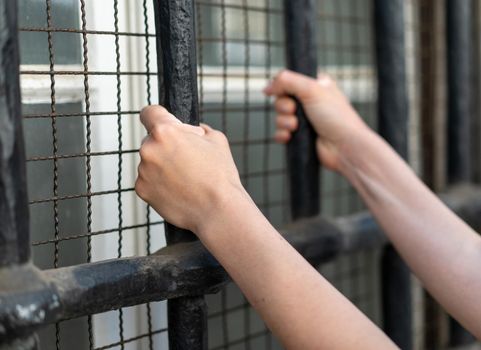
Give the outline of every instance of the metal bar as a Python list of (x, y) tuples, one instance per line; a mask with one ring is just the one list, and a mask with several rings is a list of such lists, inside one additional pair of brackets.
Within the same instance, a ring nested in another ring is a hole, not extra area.
[[(293, 134), (287, 148), (287, 158), (290, 192), (290, 201), (292, 217), (295, 219), (312, 216), (318, 214), (320, 205), (319, 190), (319, 163), (315, 145), (316, 135), (314, 130), (308, 121), (302, 106), (298, 102), (296, 112), (299, 122), (299, 127)], [(316, 31), (316, 12), (314, 0), (304, 0), (296, 1), (284, 0), (287, 68), (312, 77), (316, 77), (317, 68)]]
[(30, 259), (29, 216), (26, 181), (25, 156), (21, 116), (21, 109), (19, 77), (19, 52), (17, 26), (17, 5), (16, 1), (0, 0), (0, 119), (0, 219), (2, 223), (0, 227), (0, 267), (25, 263)]
[[(419, 35), (421, 94), (421, 111), (420, 116), (421, 120), (422, 178), (426, 185), (435, 192), (439, 192), (445, 184), (445, 160), (446, 156), (442, 141), (445, 140), (444, 120), (446, 115), (445, 94), (446, 84), (445, 63), (445, 55), (440, 53), (445, 52), (444, 20), (445, 16), (444, 12), (445, 8), (444, 3), (437, 0), (421, 0), (419, 4)], [(447, 319), (446, 314), (439, 304), (425, 289), (423, 295), (423, 311), (422, 320), (425, 325), (422, 335), (422, 341), (425, 349), (439, 349), (446, 343), (447, 335)]]
[[(0, 346), (6, 341), (29, 334), (34, 330), (62, 319), (70, 319), (143, 303), (217, 292), (230, 278), (220, 265), (198, 241), (167, 246), (151, 256), (124, 258), (47, 270), (42, 272), (30, 265), (0, 270)], [(365, 212), (328, 220), (318, 216), (293, 222), (280, 230), (285, 239), (305, 258), (314, 265), (334, 260), (338, 255), (383, 247), (387, 241), (382, 231), (370, 213)], [(452, 188), (441, 197), (450, 208), (475, 229), (481, 229), (481, 187), (464, 185)], [(29, 310), (28, 314), (22, 314), (22, 310)]]
[[(407, 158), (408, 150), (408, 121), (409, 109), (407, 91), (405, 57), (405, 45), (404, 0), (374, 0), (374, 8), (378, 81), (378, 114), (379, 132), (403, 158)], [(388, 246), (384, 251), (381, 264), (382, 274), (382, 301), (384, 329), (388, 336), (402, 349), (411, 349), (413, 344), (412, 325), (412, 310), (410, 273), (407, 267), (392, 246)]]
[(472, 130), (471, 139), (472, 143), (471, 154), (471, 158), (473, 170), (473, 181), (481, 184), (481, 160), (479, 156), (481, 152), (481, 67), (477, 63), (481, 62), (481, 5), (480, 1), (473, 1), (472, 28), (472, 35), (471, 42), (473, 43), (472, 54), (472, 63), (471, 67), (473, 71), (472, 74), (472, 92), (471, 96), (472, 110)]
[(448, 166), (448, 181), (452, 183), (460, 181), (469, 181), (471, 177), (470, 144), (471, 110), (470, 102), (471, 83), (471, 17), (472, 5), (471, 0), (446, 0), (447, 69), (448, 85), (448, 114), (447, 118)]
[[(472, 0), (446, 0), (446, 28), (448, 95), (447, 136), (447, 166), (447, 174), (448, 182), (452, 184), (457, 182), (470, 181), (472, 176), (471, 151), (471, 86), (472, 73), (471, 64), (471, 43)], [(476, 339), (468, 332), (454, 319), (450, 317), (449, 328), (449, 342), (452, 347), (471, 343)]]
[[(199, 113), (197, 89), (197, 69), (195, 39), (195, 12), (193, 0), (154, 0), (155, 20), (156, 25), (159, 79), (160, 92), (159, 101), (173, 114), (179, 118), (182, 122), (195, 125), (199, 125)], [(171, 349), (207, 349), (207, 310), (204, 295), (199, 295), (170, 300), (168, 306), (169, 345)], [(195, 241), (196, 237), (193, 233), (166, 223), (166, 240), (168, 244)]]
[[(0, 348), (6, 342), (19, 337), (24, 337), (40, 327), (64, 319), (70, 319), (149, 302), (217, 292), (230, 279), (222, 267), (198, 241), (177, 244), (165, 247), (151, 256), (124, 258), (59, 268), (42, 272), (30, 265), (0, 270)], [(370, 213), (364, 212), (334, 219), (327, 219), (320, 217), (299, 220), (284, 227), (281, 232), (285, 239), (305, 258), (313, 265), (334, 260), (339, 255), (383, 247), (387, 241), (381, 229)], [(464, 185), (452, 188), (441, 197), (452, 210), (476, 230), (481, 229), (481, 187)], [(28, 314), (23, 314), (22, 310), (28, 310)]]
[[(30, 264), (29, 214), (27, 194), (25, 153), (22, 127), (19, 73), (19, 51), (17, 25), (17, 1), (0, 0), (0, 222), (0, 303), (1, 307), (0, 326), (0, 349), (38, 349), (38, 340), (33, 330), (41, 324), (51, 321), (60, 308), (54, 295)], [(35, 299), (27, 298), (29, 293), (35, 293)]]

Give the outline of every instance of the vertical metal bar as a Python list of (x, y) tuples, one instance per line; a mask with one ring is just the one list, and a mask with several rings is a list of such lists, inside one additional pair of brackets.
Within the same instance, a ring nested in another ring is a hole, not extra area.
[[(471, 117), (472, 107), (470, 99), (471, 89), (471, 42), (472, 0), (446, 0), (446, 27), (448, 108), (447, 123), (447, 152), (448, 158), (447, 177), (450, 184), (471, 180), (472, 175), (471, 158)], [(468, 332), (455, 320), (451, 318), (449, 328), (449, 342), (451, 346), (455, 346), (472, 343), (475, 338)]]
[(471, 142), (472, 140), (471, 157), (472, 165), (473, 169), (472, 180), (477, 183), (481, 183), (481, 158), (479, 155), (481, 151), (481, 68), (479, 64), (481, 61), (481, 4), (479, 0), (472, 1), (473, 8), (472, 17), (472, 35), (471, 42), (473, 43), (472, 54), (472, 65), (471, 65), (473, 72), (472, 77), (472, 92), (471, 96), (472, 110), (472, 127)]
[(30, 255), (29, 216), (27, 193), (24, 144), (21, 117), (21, 107), (19, 77), (19, 54), (17, 24), (17, 1), (0, 0), (0, 222), (0, 267), (28, 262)]
[(469, 181), (471, 177), (470, 144), (471, 111), (470, 107), (471, 57), (471, 17), (472, 5), (471, 0), (446, 0), (446, 22), (448, 95), (447, 137), (448, 147), (448, 182), (453, 183), (463, 181)]
[[(378, 106), (379, 132), (393, 147), (402, 157), (407, 158), (408, 150), (408, 115), (409, 111), (407, 89), (405, 53), (404, 0), (374, 0), (374, 6), (378, 83)], [(402, 349), (411, 349), (413, 344), (412, 329), (412, 308), (410, 272), (393, 247), (389, 245), (383, 252), (381, 265), (382, 273), (382, 301), (384, 329), (388, 336)]]
[[(316, 135), (314, 130), (308, 121), (302, 107), (298, 104), (296, 114), (299, 121), (299, 126), (297, 131), (293, 133), (292, 138), (287, 147), (287, 161), (289, 177), (291, 203), (291, 211), (293, 219), (312, 216), (318, 214), (320, 205), (319, 190), (319, 164), (315, 145)], [(296, 1), (284, 0), (286, 47), (287, 68), (312, 77), (316, 77), (317, 69), (316, 28), (316, 8), (314, 0), (302, 0)]]
[[(17, 14), (17, 1), (0, 0), (0, 223), (0, 268), (7, 268), (11, 266), (27, 263), (30, 259), (29, 211), (27, 193), (25, 152), (21, 116), (21, 105), (19, 75), (19, 54)], [(1, 349), (38, 349), (38, 341), (35, 333), (8, 344), (0, 345)]]
[[(166, 108), (183, 122), (195, 125), (199, 125), (199, 117), (197, 87), (197, 78), (194, 13), (194, 5), (193, 0), (154, 0), (157, 41), (159, 83), (159, 100)], [(168, 301), (168, 320), (170, 349), (207, 349), (207, 310), (204, 296), (193, 296), (174, 299)], [(196, 236), (190, 232), (166, 223), (166, 239), (168, 244), (197, 240)]]
[[(444, 53), (445, 49), (444, 26), (444, 3), (437, 0), (420, 0), (419, 22), (421, 26), (419, 30), (421, 75), (421, 108), (422, 178), (426, 185), (435, 192), (441, 191), (445, 185), (445, 150), (442, 146), (445, 138), (443, 124), (446, 112), (445, 98), (446, 78), (444, 73), (446, 64)], [(421, 340), (426, 350), (443, 348), (447, 343), (447, 319), (446, 314), (439, 304), (428, 292), (424, 290), (423, 297), (423, 321), (425, 325)]]

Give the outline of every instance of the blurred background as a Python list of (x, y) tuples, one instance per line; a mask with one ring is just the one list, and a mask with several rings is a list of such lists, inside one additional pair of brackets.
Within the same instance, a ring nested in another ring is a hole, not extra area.
[[(163, 220), (135, 195), (133, 188), (139, 159), (137, 151), (144, 133), (137, 115), (143, 105), (158, 103), (157, 61), (154, 17), (152, 0), (19, 0), (21, 60), (21, 80), (34, 262), (41, 270), (120, 257), (151, 254), (165, 245)], [(227, 134), (243, 183), (257, 204), (273, 224), (279, 227), (291, 220), (287, 184), (284, 147), (273, 143), (274, 117), (271, 101), (260, 92), (266, 84), (286, 64), (282, 0), (197, 0), (196, 5), (198, 76), (201, 119)], [(445, 1), (405, 0), (404, 9), (409, 106), (409, 162), (416, 172), (437, 192), (446, 186), (445, 166), (446, 80)], [(317, 37), (319, 70), (332, 74), (370, 127), (377, 129), (377, 96), (373, 0), (319, 0), (317, 10)], [(66, 321), (54, 325), (39, 333), (43, 349), (168, 349), (166, 302), (157, 302)], [(209, 308), (209, 349), (282, 349), (233, 283), (217, 294), (206, 296)], [(379, 260), (381, 250), (373, 249), (339, 257), (318, 267), (320, 272), (377, 324), (382, 325)], [(449, 322), (447, 316), (412, 277), (414, 349), (448, 348)], [(366, 209), (347, 181), (333, 173), (322, 169), (321, 184), (321, 211), (325, 217), (338, 217)], [(479, 181), (480, 121), (479, 94), (472, 98), (473, 159), (475, 178)], [(480, 23), (479, 0), (472, 0), (472, 67), (479, 67), (480, 41)], [(476, 68), (472, 76), (473, 91), (479, 92), (480, 77)]]

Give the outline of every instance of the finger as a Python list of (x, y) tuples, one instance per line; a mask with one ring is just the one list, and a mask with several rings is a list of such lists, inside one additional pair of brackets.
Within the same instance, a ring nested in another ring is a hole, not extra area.
[(277, 98), (274, 104), (275, 109), (278, 113), (285, 114), (294, 114), (296, 109), (296, 105), (295, 100), (291, 98), (286, 96), (282, 96), (282, 97)]
[(175, 117), (175, 116), (170, 113), (163, 107), (159, 105), (152, 105), (145, 107), (141, 110), (140, 117), (141, 122), (149, 133), (155, 125), (159, 124), (168, 123), (174, 123), (178, 124), (182, 122)]
[(298, 119), (296, 116), (292, 115), (278, 115), (276, 118), (276, 125), (278, 129), (283, 129), (287, 130), (291, 132), (296, 130), (298, 126)]
[(312, 88), (314, 84), (317, 84), (315, 80), (305, 75), (288, 70), (284, 70), (279, 73), (269, 85), (264, 89), (264, 93), (268, 95), (292, 95), (297, 97), (301, 99), (308, 96), (312, 93)]
[(276, 131), (274, 137), (275, 141), (279, 143), (286, 143), (290, 140), (291, 136), (291, 132), (288, 131), (284, 129), (280, 129)]

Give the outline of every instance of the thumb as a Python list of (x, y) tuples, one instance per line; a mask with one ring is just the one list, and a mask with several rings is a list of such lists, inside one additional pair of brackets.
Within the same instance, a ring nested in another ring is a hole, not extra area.
[(291, 95), (296, 97), (301, 100), (302, 100), (311, 96), (315, 90), (314, 85), (318, 86), (316, 80), (312, 78), (305, 75), (288, 70), (284, 70), (279, 73), (269, 85), (263, 90), (266, 95), (274, 95), (278, 96), (287, 95)]
[(140, 119), (145, 128), (149, 133), (155, 125), (159, 124), (174, 123), (181, 124), (183, 123), (179, 120), (172, 114), (167, 111), (167, 109), (159, 105), (151, 105), (143, 108), (140, 113)]

